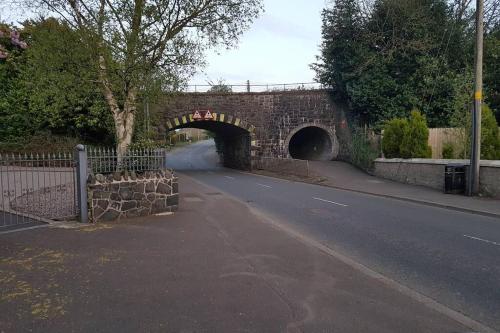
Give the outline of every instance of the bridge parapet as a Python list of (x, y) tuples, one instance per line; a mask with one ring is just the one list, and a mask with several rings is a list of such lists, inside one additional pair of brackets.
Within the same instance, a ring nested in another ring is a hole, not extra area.
[(272, 84), (268, 83), (262, 84), (251, 84), (248, 82), (245, 84), (201, 84), (189, 85), (184, 88), (182, 92), (205, 92), (221, 90), (222, 91), (228, 91), (232, 93), (249, 92), (272, 92), (306, 90), (328, 90), (328, 87), (316, 82), (288, 83), (284, 83)]

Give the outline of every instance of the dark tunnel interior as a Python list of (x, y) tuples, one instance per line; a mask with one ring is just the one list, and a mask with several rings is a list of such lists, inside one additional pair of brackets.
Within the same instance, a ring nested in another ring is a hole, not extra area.
[(215, 134), (216, 147), (222, 163), (225, 167), (243, 170), (249, 170), (251, 167), (251, 142), (250, 133), (245, 129), (226, 123), (211, 121), (201, 121), (197, 122), (192, 122), (183, 126), (180, 126), (175, 129), (188, 128), (197, 128), (207, 130)]
[(323, 129), (318, 127), (310, 126), (300, 130), (291, 137), (289, 144), (289, 152), (292, 158), (306, 160), (327, 160), (331, 159), (332, 145), (332, 141), (328, 132)]

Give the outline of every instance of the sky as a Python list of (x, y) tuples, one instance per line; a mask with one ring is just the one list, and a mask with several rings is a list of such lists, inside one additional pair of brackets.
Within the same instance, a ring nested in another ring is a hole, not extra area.
[(221, 79), (230, 84), (243, 84), (248, 80), (253, 84), (313, 82), (315, 74), (308, 65), (316, 61), (316, 57), (319, 53), (319, 45), (321, 41), (321, 11), (325, 6), (325, 0), (264, 0), (265, 11), (241, 37), (239, 45), (236, 49), (229, 50), (221, 49), (218, 54), (214, 52), (207, 52), (207, 66), (192, 78), (190, 84), (205, 84), (209, 81), (216, 82)]
[[(189, 84), (207, 84), (207, 80), (215, 83), (222, 78), (227, 84), (245, 84), (248, 79), (253, 84), (269, 84), (313, 82), (315, 74), (308, 66), (316, 60), (315, 56), (319, 54), (319, 45), (321, 41), (321, 11), (329, 0), (264, 0), (265, 11), (240, 38), (240, 42), (237, 48), (229, 50), (222, 48), (215, 51), (208, 51), (206, 56), (207, 66), (199, 71), (191, 80)], [(18, 21), (27, 14), (9, 6), (5, 1), (0, 7), (0, 18), (8, 22)]]

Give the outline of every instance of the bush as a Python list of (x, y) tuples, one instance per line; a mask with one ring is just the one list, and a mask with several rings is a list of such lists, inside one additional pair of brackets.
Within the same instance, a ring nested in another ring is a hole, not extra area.
[(432, 157), (432, 152), (431, 148), (428, 144), (429, 131), (425, 117), (419, 111), (415, 110), (411, 112), (411, 114), (408, 125), (404, 130), (403, 139), (402, 138), (400, 149), (401, 157), (406, 158), (428, 158)]
[(384, 128), (382, 143), (382, 148), (385, 158), (394, 158), (401, 157), (400, 147), (403, 139), (404, 134), (408, 126), (408, 121), (405, 119), (396, 118), (387, 122)]
[(485, 159), (490, 160), (500, 159), (500, 148), (499, 129), (494, 115), (491, 109), (487, 105), (483, 105), (481, 115), (482, 115), (481, 128), (481, 159)]
[(451, 159), (455, 158), (454, 147), (452, 143), (451, 143), (448, 142), (443, 144), (442, 153), (442, 158), (445, 159)]
[(145, 150), (151, 149), (168, 148), (168, 144), (164, 141), (160, 141), (149, 139), (142, 139), (132, 143), (128, 146), (129, 151), (130, 150), (140, 150), (147, 149)]
[(351, 163), (356, 166), (366, 171), (372, 170), (374, 165), (374, 161), (378, 156), (378, 152), (372, 145), (365, 131), (360, 128), (355, 128), (352, 132), (352, 139), (350, 149), (350, 155)]
[(34, 133), (34, 136), (29, 136), (18, 138), (17, 142), (4, 142), (0, 141), (0, 153), (35, 153), (33, 152), (44, 153), (73, 152), (77, 144), (88, 144), (83, 139), (74, 137), (54, 135), (48, 131)]
[[(481, 133), (481, 159), (500, 159), (500, 142), (498, 125), (492, 111), (487, 104), (483, 104), (482, 108)], [(460, 132), (461, 133), (457, 143), (458, 145), (460, 158), (466, 159), (470, 158), (471, 138), (472, 134), (471, 127), (472, 129), (472, 119), (471, 115), (472, 113), (469, 109), (465, 112), (460, 110), (456, 114), (452, 126), (462, 129)]]

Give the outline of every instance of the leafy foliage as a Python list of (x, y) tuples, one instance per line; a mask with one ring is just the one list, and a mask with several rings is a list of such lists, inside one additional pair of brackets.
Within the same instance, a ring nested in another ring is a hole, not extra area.
[(400, 149), (402, 158), (429, 158), (432, 156), (432, 152), (431, 148), (428, 144), (429, 131), (425, 117), (419, 111), (413, 110), (410, 117), (407, 128), (405, 128), (403, 138)]
[(481, 158), (484, 159), (491, 160), (500, 159), (500, 145), (499, 128), (496, 120), (491, 109), (486, 105), (484, 105), (481, 112), (482, 116), (481, 127)]
[[(317, 63), (311, 66), (316, 72), (318, 81), (332, 88), (337, 99), (349, 105), (359, 121), (377, 127), (382, 126), (386, 120), (410, 116), (408, 110), (419, 109), (426, 117), (432, 127), (447, 127), (456, 109), (463, 107), (464, 101), (470, 100), (472, 91), (473, 33), (469, 7), (457, 7), (457, 4), (442, 0), (399, 1), (393, 0), (374, 0), (372, 5), (367, 11), (363, 1), (355, 0), (339, 0), (323, 11), (323, 41)], [(500, 81), (499, 76), (492, 73), (489, 92), (498, 91), (494, 89), (494, 82)]]
[(396, 158), (401, 156), (400, 148), (405, 134), (409, 125), (407, 119), (396, 118), (387, 122), (384, 127), (382, 144), (382, 148), (385, 158)]
[(23, 80), (27, 89), (31, 92), (28, 97), (28, 102), (32, 120), (40, 127), (48, 129), (56, 133), (65, 133), (74, 136), (80, 136), (91, 141), (105, 141), (109, 142), (113, 140), (112, 122), (100, 89), (96, 84), (97, 80), (97, 72), (92, 63), (91, 56), (80, 44), (79, 35), (66, 25), (54, 19), (49, 19), (38, 22), (29, 22), (25, 24), (25, 31), (30, 35), (31, 46), (27, 53), (27, 65), (23, 71)]
[(225, 81), (222, 79), (218, 79), (216, 83), (210, 81), (209, 84), (211, 86), (209, 90), (209, 92), (222, 93), (230, 93), (233, 91), (232, 90), (231, 86), (227, 85)]
[(455, 158), (455, 151), (454, 146), (452, 143), (446, 142), (448, 143), (444, 143), (442, 149), (442, 158), (445, 159), (451, 159)]
[(323, 41), (321, 45), (321, 56), (317, 58), (320, 62), (312, 65), (312, 68), (316, 70), (318, 80), (323, 83), (332, 86), (338, 98), (344, 99), (348, 99), (348, 87), (355, 78), (356, 71), (365, 51), (362, 39), (362, 20), (359, 6), (356, 0), (336, 0), (333, 8), (324, 9), (322, 13), (323, 20), (322, 33)]
[(382, 142), (382, 147), (385, 157), (390, 158), (429, 158), (432, 156), (432, 152), (431, 148), (428, 144), (429, 131), (425, 117), (418, 110), (413, 110), (409, 119), (402, 119), (396, 118), (387, 122), (384, 128), (384, 134)]
[(350, 162), (354, 165), (363, 170), (367, 171), (371, 171), (374, 166), (374, 161), (378, 156), (378, 151), (370, 140), (367, 131), (361, 128), (354, 128), (352, 131), (352, 136), (350, 146), (349, 148), (350, 152)]
[(486, 37), (484, 43), (484, 62), (485, 66), (484, 73), (485, 99), (486, 103), (496, 112), (496, 119), (500, 124), (500, 26), (495, 31)]
[(39, 131), (49, 131), (54, 134), (79, 137), (88, 142), (113, 142), (113, 127), (101, 91), (95, 83), (97, 79), (96, 69), (91, 64), (90, 56), (81, 45), (77, 34), (69, 27), (52, 18), (25, 22), (21, 34), (30, 46), (26, 49), (10, 53), (8, 60), (0, 64), (0, 76), (5, 83), (0, 89), (0, 121), (9, 125), (0, 129), (0, 141), (16, 141), (20, 137), (29, 136)]
[[(499, 136), (498, 123), (495, 118), (491, 109), (487, 104), (482, 104), (481, 131), (481, 159), (500, 159), (500, 140)], [(470, 158), (471, 144), (472, 115), (470, 108), (457, 111), (453, 118), (452, 125), (460, 130), (459, 138), (456, 143), (458, 157), (466, 159)]]
[(24, 54), (24, 48), (19, 47), (13, 43), (10, 35), (14, 29), (4, 24), (0, 24), (0, 51), (5, 56), (0, 58), (0, 122), (3, 126), (0, 126), (0, 141), (11, 141), (16, 140), (27, 132), (30, 133), (33, 129), (26, 111), (26, 102), (25, 100), (26, 92), (20, 79), (20, 72), (25, 63)]

